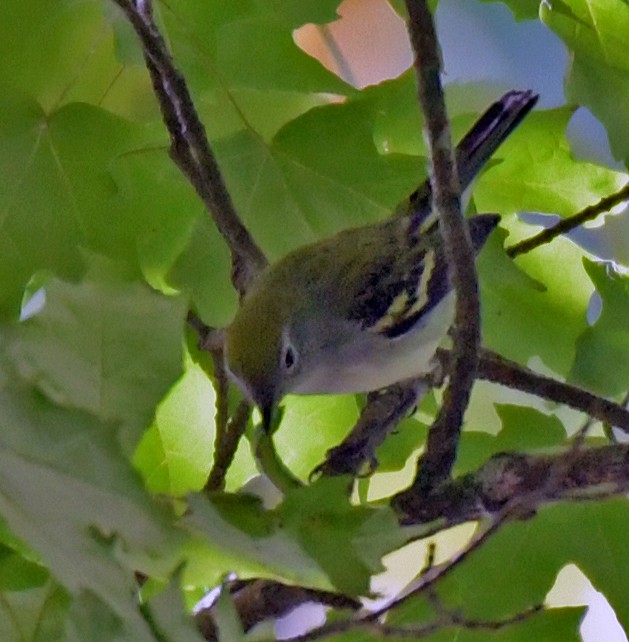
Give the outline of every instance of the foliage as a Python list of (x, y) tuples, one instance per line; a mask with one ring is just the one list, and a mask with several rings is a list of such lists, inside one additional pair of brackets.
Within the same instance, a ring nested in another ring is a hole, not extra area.
[[(185, 609), (231, 572), (360, 596), (370, 595), (370, 579), (383, 568), (382, 558), (407, 540), (391, 509), (371, 498), (403, 489), (409, 475), (396, 478), (394, 491), (382, 491), (383, 475), (359, 481), (359, 499), (347, 500), (347, 479), (324, 479), (291, 492), (273, 509), (240, 490), (257, 469), (245, 439), (227, 475), (227, 490), (209, 497), (201, 492), (213, 460), (215, 376), (185, 327), (186, 310), (193, 309), (211, 326), (227, 325), (238, 302), (230, 282), (230, 254), (195, 193), (168, 156), (168, 140), (136, 37), (120, 12), (108, 0), (3, 0), (0, 15), (0, 327), (0, 636), (4, 640), (201, 640)], [(302, 24), (334, 21), (338, 1), (174, 0), (154, 5), (159, 24), (190, 87), (238, 212), (270, 258), (343, 228), (383, 218), (416, 187), (426, 164), (413, 70), (359, 92), (295, 46), (291, 32)], [(513, 134), (474, 188), (472, 209), (501, 212), (502, 224), (479, 259), (485, 344), (507, 357), (619, 400), (629, 388), (628, 275), (562, 237), (513, 261), (502, 249), (538, 230), (517, 215), (527, 210), (567, 217), (619, 189), (628, 179), (623, 172), (573, 157), (565, 130), (576, 105), (586, 106), (602, 123), (617, 161), (628, 162), (629, 87), (626, 46), (629, 7), (623, 0), (543, 2), (540, 17), (572, 53), (566, 80), (566, 106), (538, 110)], [(543, 602), (562, 566), (575, 562), (608, 599), (625, 630), (629, 630), (625, 498), (551, 506), (527, 521), (509, 524), (435, 587), (443, 603), (479, 620), (500, 620)], [(497, 387), (478, 385), (466, 420), (457, 473), (472, 471), (497, 452), (561, 448), (584, 418), (514, 392), (505, 405)], [(289, 398), (276, 444), (283, 462), (303, 481), (356, 422), (362, 397)], [(430, 639), (576, 639), (580, 609), (553, 609), (492, 633), (449, 627)], [(399, 471), (421, 448), (438, 404), (432, 395), (379, 449), (380, 471)], [(418, 596), (393, 613), (392, 622), (415, 625), (431, 618), (432, 601)], [(451, 87), (455, 133), (473, 121)], [(536, 19), (538, 2), (510, 2), (519, 20)], [(603, 310), (594, 324), (587, 321), (592, 293), (600, 294)], [(337, 633), (337, 640), (368, 640), (369, 633)], [(135, 572), (149, 578), (140, 604)], [(232, 606), (221, 597), (223, 618)]]

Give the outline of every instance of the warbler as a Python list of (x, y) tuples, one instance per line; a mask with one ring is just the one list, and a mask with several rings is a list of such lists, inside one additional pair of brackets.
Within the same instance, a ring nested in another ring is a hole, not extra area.
[[(394, 218), (344, 231), (291, 252), (262, 272), (246, 295), (226, 334), (225, 353), (227, 369), (244, 392), (261, 410), (265, 429), (271, 425), (274, 408), (285, 394), (370, 392), (428, 372), (435, 353), (454, 319), (454, 299), (448, 275), (448, 265), (435, 213), (429, 210), (429, 182), (412, 195)], [(456, 149), (461, 189), (465, 189), (496, 149), (535, 104), (538, 96), (528, 92), (509, 92), (486, 111)], [(478, 252), (499, 221), (498, 214), (481, 214), (466, 220), (473, 245)]]

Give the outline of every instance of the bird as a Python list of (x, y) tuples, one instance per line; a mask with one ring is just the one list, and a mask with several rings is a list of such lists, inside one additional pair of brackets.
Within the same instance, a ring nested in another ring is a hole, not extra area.
[[(451, 326), (454, 316), (454, 298), (448, 272), (448, 264), (436, 214), (430, 208), (430, 185), (428, 181), (399, 206), (392, 218), (345, 230), (292, 251), (262, 271), (244, 297), (225, 335), (225, 361), (227, 371), (246, 396), (261, 409), (264, 429), (270, 429), (277, 406), (286, 394), (329, 394), (370, 392), (428, 372), (436, 351)], [(491, 105), (457, 146), (456, 155), (461, 190), (466, 189), (499, 146), (535, 105), (538, 96), (530, 91), (511, 91)], [(501, 218), (496, 214), (480, 214), (465, 220), (475, 252), (480, 250)]]

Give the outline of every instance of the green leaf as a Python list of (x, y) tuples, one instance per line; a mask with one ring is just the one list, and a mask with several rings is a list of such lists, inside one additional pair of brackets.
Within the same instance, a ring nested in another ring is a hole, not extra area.
[(218, 598), (214, 607), (214, 616), (218, 630), (218, 638), (219, 642), (242, 642), (245, 638), (241, 622), (236, 609), (232, 598), (226, 585), (223, 584)]
[(482, 2), (500, 2), (508, 7), (512, 12), (515, 19), (519, 21), (526, 20), (535, 20), (539, 18), (541, 0), (479, 0)]
[(629, 630), (629, 591), (624, 579), (629, 567), (629, 558), (624, 544), (624, 537), (627, 520), (629, 516), (629, 505), (626, 499), (622, 497), (595, 504), (588, 509), (586, 506), (564, 506), (561, 515), (567, 524), (569, 522), (578, 528), (579, 538), (572, 538), (567, 547), (567, 553), (593, 584), (594, 588), (602, 593), (606, 597), (625, 631)]
[(584, 258), (585, 268), (602, 300), (602, 310), (600, 316), (593, 325), (585, 329), (578, 339), (574, 364), (571, 373), (572, 381), (602, 395), (615, 396), (625, 392), (629, 386), (629, 328), (627, 324), (627, 311), (629, 307), (629, 277), (614, 268), (612, 263), (598, 263)]
[(396, 427), (394, 432), (388, 436), (381, 446), (377, 449), (376, 456), (378, 463), (378, 472), (383, 472), (401, 470), (405, 465), (410, 455), (420, 447), (425, 441), (427, 435), (428, 429), (427, 425), (413, 418), (408, 418), (401, 421)]
[(201, 539), (188, 548), (189, 563), (185, 571), (185, 583), (197, 586), (212, 586), (218, 583), (226, 569), (234, 571), (242, 578), (257, 576), (272, 577), (328, 590), (333, 587), (356, 595), (368, 592), (370, 574), (382, 569), (381, 557), (403, 544), (405, 537), (390, 509), (352, 506), (347, 498), (347, 478), (321, 479), (313, 485), (291, 491), (276, 511), (264, 511), (259, 499), (248, 496), (212, 496), (213, 505), (191, 498), (192, 514), (185, 520), (207, 539), (206, 543)]
[(22, 591), (31, 588), (38, 587), (46, 583), (49, 577), (48, 571), (40, 564), (25, 558), (10, 548), (5, 546), (0, 546), (0, 586), (2, 590), (11, 591)]
[(209, 587), (218, 585), (227, 571), (234, 571), (242, 580), (250, 577), (268, 577), (329, 590), (332, 585), (315, 560), (305, 552), (291, 534), (284, 529), (275, 512), (264, 510), (259, 499), (249, 495), (218, 495), (211, 497), (213, 504), (200, 497), (191, 497), (189, 501), (190, 513), (185, 519), (195, 536), (188, 544), (185, 552), (188, 562), (184, 570), (183, 582), (186, 586)]
[(46, 126), (44, 114), (35, 102), (3, 90), (0, 108), (0, 171), (5, 178), (0, 189), (0, 208), (3, 213), (3, 233), (0, 237), (0, 309), (5, 316), (9, 312), (17, 318), (25, 286), (34, 271), (45, 267), (67, 276), (76, 276), (81, 272), (82, 262), (74, 247), (79, 238), (79, 225), (65, 189), (55, 189), (57, 174), (54, 158), (45, 144)]
[[(124, 245), (133, 245), (133, 252), (147, 281), (155, 287), (163, 290), (168, 288), (168, 274), (189, 244), (201, 217), (208, 217), (194, 190), (185, 180), (166, 152), (164, 145), (151, 149), (137, 149), (132, 152), (112, 157), (107, 164), (116, 187), (116, 193), (113, 203), (120, 221), (124, 222), (125, 229), (121, 237)], [(218, 280), (209, 269), (204, 269), (198, 265), (202, 278), (210, 279), (214, 286)], [(208, 242), (207, 255), (221, 250), (225, 243)], [(210, 266), (216, 268), (218, 261)]]
[(216, 151), (238, 210), (261, 246), (275, 259), (296, 247), (351, 226), (360, 225), (386, 217), (397, 203), (416, 187), (419, 170), (418, 160), (398, 157), (383, 158), (372, 141), (375, 106), (359, 103), (316, 108), (292, 122), (278, 132), (270, 146), (249, 132), (243, 132), (216, 145)]
[(575, 55), (569, 73), (569, 81), (567, 85), (567, 97), (573, 102), (583, 105), (594, 114), (606, 129), (608, 142), (613, 156), (627, 165), (629, 161), (629, 147), (626, 143), (629, 133), (628, 119), (629, 113), (625, 107), (629, 102), (629, 78), (626, 72), (621, 72), (612, 68), (605, 69), (605, 73), (601, 73), (601, 65), (579, 56)]
[(90, 640), (96, 642), (106, 642), (113, 640), (124, 642), (132, 642), (133, 636), (137, 635), (139, 640), (154, 640), (148, 628), (144, 627), (141, 621), (134, 622), (135, 627), (96, 595), (89, 591), (83, 591), (71, 605), (66, 630), (66, 639), (70, 642), (81, 642), (85, 640)]
[[(374, 114), (373, 129), (373, 141), (380, 154), (391, 157), (408, 155), (421, 157), (421, 162), (417, 162), (408, 168), (415, 174), (413, 187), (407, 193), (419, 185), (420, 179), (428, 177), (428, 150), (423, 131), (423, 115), (418, 105), (417, 80), (414, 68), (410, 68), (397, 77), (366, 88), (349, 100), (368, 106)], [(470, 83), (468, 84), (450, 84), (445, 87), (445, 96), (452, 133), (452, 139), (455, 144), (459, 142), (485, 110), (497, 96), (496, 88)]]
[[(217, 147), (223, 170), (237, 206), (257, 241), (274, 259), (290, 250), (351, 225), (355, 225), (382, 218), (388, 210), (345, 183), (342, 178), (327, 176), (307, 159), (294, 155), (300, 152), (275, 146), (271, 148), (249, 134), (244, 133)], [(279, 232), (289, 229), (290, 235)]]
[[(450, 608), (461, 608), (467, 617), (494, 620), (510, 616), (534, 605), (543, 603), (561, 568), (570, 563), (576, 563), (589, 578), (597, 589), (606, 596), (622, 625), (626, 628), (629, 611), (628, 590), (624, 578), (629, 560), (623, 541), (629, 505), (625, 498), (591, 504), (565, 504), (542, 508), (533, 518), (523, 522), (507, 524), (439, 583), (439, 598)], [(416, 601), (402, 607), (396, 621), (415, 622), (420, 612)]]
[(205, 322), (213, 327), (222, 327), (228, 324), (235, 312), (237, 305), (237, 298), (229, 277), (230, 271), (230, 261), (226, 244), (205, 212), (193, 226), (188, 244), (166, 277), (166, 284), (190, 295), (191, 305)]
[(541, 18), (565, 43), (571, 52), (571, 64), (567, 78), (566, 89), (569, 100), (587, 107), (605, 126), (612, 151), (617, 159), (629, 160), (629, 110), (629, 66), (626, 55), (626, 34), (629, 28), (629, 7), (624, 0), (572, 0), (541, 4)]
[[(427, 156), (427, 149), (422, 130), (423, 118), (417, 102), (417, 83), (414, 69), (409, 69), (396, 78), (363, 89), (359, 95), (353, 99), (357, 103), (354, 107), (349, 104), (345, 110), (348, 114), (357, 113), (358, 109), (369, 109), (373, 114), (373, 135), (373, 144), (382, 156), (393, 155)], [(416, 175), (415, 182), (426, 169), (425, 165), (416, 163), (413, 171)]]
[(274, 9), (278, 14), (284, 16), (288, 20), (291, 27), (295, 28), (308, 23), (324, 24), (337, 20), (339, 16), (337, 9), (341, 2), (340, 0), (303, 0), (297, 4), (291, 0), (278, 0), (272, 4)]
[(34, 96), (46, 110), (56, 109), (62, 104), (74, 101), (98, 103), (121, 71), (115, 59), (108, 26), (103, 23), (102, 2), (87, 0), (78, 3), (71, 0), (44, 0), (36, 3), (7, 0), (2, 3), (0, 22), (0, 56), (4, 63), (0, 72), (0, 84), (8, 83), (15, 88)]
[(137, 611), (133, 570), (162, 575), (172, 567), (178, 537), (171, 527), (170, 514), (150, 499), (119, 448), (117, 429), (82, 411), (59, 408), (53, 405), (40, 393), (24, 383), (3, 357), (0, 396), (0, 511), (13, 531), (39, 553), (42, 560), (65, 588), (76, 596), (88, 591), (117, 612), (138, 640), (148, 639), (145, 626)]
[[(558, 374), (566, 376), (572, 364), (576, 340), (586, 327), (586, 313), (593, 287), (582, 265), (583, 251), (567, 239), (559, 238), (514, 261), (505, 255), (500, 246), (504, 243), (504, 234), (494, 233), (486, 245), (478, 261), (482, 304), (483, 340), (486, 346), (519, 363), (527, 364), (532, 357), (540, 357), (544, 364)], [(504, 217), (500, 224), (512, 232), (505, 245), (511, 245), (512, 239), (530, 232), (530, 227), (513, 218)]]
[[(27, 282), (37, 270), (46, 269), (63, 278), (78, 279), (85, 269), (85, 248), (121, 260), (156, 287), (165, 290), (175, 287), (191, 293), (200, 310), (211, 323), (225, 323), (232, 313), (235, 300), (229, 285), (229, 257), (224, 243), (195, 194), (166, 155), (161, 132), (122, 121), (101, 110), (83, 105), (70, 105), (47, 118), (33, 102), (14, 98), (5, 99), (0, 120), (0, 166), (7, 179), (4, 190), (0, 189), (0, 205), (4, 212), (4, 232), (0, 240), (0, 309), (17, 314)], [(212, 313), (208, 312), (208, 300), (214, 300)], [(222, 308), (216, 305), (216, 301), (226, 301)], [(75, 136), (77, 130), (84, 132), (80, 137)]]
[(557, 447), (566, 442), (566, 430), (560, 420), (554, 415), (548, 415), (529, 407), (512, 405), (497, 405), (496, 409), (501, 425), (501, 430), (496, 436), (474, 431), (466, 431), (462, 435), (456, 463), (456, 474), (460, 475), (477, 469), (493, 455), (509, 451), (518, 452), (534, 449), (545, 449)]
[[(402, 95), (401, 103), (408, 105), (411, 88), (408, 82), (401, 84), (393, 82), (378, 87), (378, 91), (366, 92), (360, 99), (316, 108), (288, 124), (278, 133), (274, 140), (277, 149), (291, 158), (295, 162), (303, 163), (321, 176), (338, 183), (381, 206), (385, 210), (377, 218), (385, 217), (398, 202), (411, 193), (418, 183), (423, 168), (417, 159), (397, 155), (383, 156), (379, 150), (387, 151), (392, 143), (383, 129), (377, 130), (378, 117), (387, 118)], [(406, 132), (417, 128), (418, 121), (417, 117), (404, 123)], [(356, 222), (366, 223), (368, 219)]]
[(58, 585), (49, 580), (40, 586), (18, 590), (3, 590), (0, 608), (0, 638), (4, 640), (27, 640), (31, 642), (46, 642), (64, 639), (63, 633), (70, 599), (67, 593)]
[(180, 298), (164, 297), (139, 283), (131, 282), (111, 271), (115, 266), (95, 261), (92, 273), (82, 283), (72, 284), (52, 280), (46, 288), (47, 302), (42, 312), (24, 322), (11, 333), (11, 357), (21, 375), (58, 404), (70, 408), (85, 409), (105, 422), (120, 422), (123, 428), (122, 437), (126, 447), (134, 448), (143, 430), (150, 424), (157, 404), (181, 372), (182, 352), (181, 344), (186, 302)]
[(353, 395), (291, 396), (284, 400), (285, 410), (280, 429), (273, 435), (276, 449), (282, 460), (295, 475), (304, 479), (320, 464), (324, 461), (326, 451), (341, 442), (358, 419), (358, 409)]
[(230, 79), (230, 83), (258, 89), (269, 89), (296, 90), (312, 92), (325, 92), (345, 94), (348, 90), (347, 85), (335, 75), (328, 71), (318, 62), (299, 49), (293, 41), (291, 32), (286, 24), (271, 17), (265, 16), (239, 20), (224, 26), (218, 34), (216, 60), (223, 74)]
[(154, 138), (147, 129), (132, 125), (112, 116), (101, 110), (83, 105), (69, 105), (50, 115), (45, 115), (36, 102), (3, 92), (0, 108), (0, 169), (5, 179), (0, 192), (0, 208), (3, 213), (3, 233), (0, 238), (0, 310), (17, 315), (26, 283), (37, 270), (50, 270), (61, 278), (77, 279), (85, 268), (85, 248), (127, 261), (131, 267), (137, 264), (135, 244), (137, 235), (142, 233), (125, 210), (117, 205), (116, 186), (109, 172), (109, 163), (117, 156), (146, 144)]
[(183, 71), (211, 140), (217, 140), (244, 130), (261, 136), (266, 142), (285, 123), (315, 105), (330, 101), (329, 94), (346, 95), (355, 91), (296, 46), (292, 30), (301, 24), (334, 15), (330, 1), (306, 4), (289, 2), (275, 3), (236, 0), (226, 3), (216, 0), (201, 2), (190, 0), (177, 0), (162, 11), (163, 29), (173, 49), (178, 66)]
[(596, 204), (601, 198), (618, 190), (627, 182), (627, 175), (596, 164), (574, 160), (564, 131), (573, 112), (569, 107), (551, 110), (532, 112), (494, 156), (502, 161), (491, 166), (480, 178), (474, 192), (474, 200), (479, 211), (499, 212), (504, 215), (522, 211), (547, 212), (567, 216), (575, 214), (586, 206)]
[(567, 438), (566, 430), (563, 424), (556, 416), (544, 414), (533, 408), (509, 405), (498, 405), (496, 409), (502, 424), (502, 429), (495, 439), (495, 449), (493, 454), (498, 452), (522, 450), (524, 444), (527, 448), (542, 449), (550, 449), (562, 444)]
[[(227, 4), (217, 0), (194, 2), (190, 0), (179, 0), (169, 5), (162, 15), (166, 32), (173, 45), (174, 54), (198, 96), (208, 90), (228, 93), (237, 88), (290, 91), (335, 93), (343, 95), (354, 90), (297, 47), (292, 37), (295, 21), (305, 17), (311, 7), (303, 6), (287, 8), (286, 4), (262, 3), (251, 0), (236, 0)], [(313, 20), (332, 15), (329, 0), (312, 14)]]
[(206, 482), (212, 459), (212, 444), (214, 429), (215, 394), (211, 383), (201, 368), (187, 359), (185, 374), (173, 387), (157, 409), (154, 424), (145, 432), (132, 461), (145, 478), (147, 486), (152, 492), (180, 496), (194, 490), (200, 490)]
[(392, 511), (387, 508), (372, 508), (364, 506), (352, 506), (348, 498), (347, 477), (322, 478), (310, 486), (297, 489), (287, 494), (283, 503), (277, 510), (284, 528), (320, 565), (326, 572), (332, 583), (339, 591), (353, 595), (367, 594), (369, 588), (369, 581), (372, 574), (383, 570), (381, 557), (404, 544), (405, 537)]
[(232, 136), (243, 130), (253, 132), (267, 143), (271, 142), (275, 134), (286, 124), (314, 107), (328, 104), (330, 100), (329, 94), (307, 93), (282, 89), (261, 89), (238, 86), (222, 92), (220, 87), (202, 94), (198, 102), (199, 115), (206, 126), (210, 138), (222, 139)]
[(181, 573), (177, 572), (173, 577), (166, 588), (151, 599), (145, 607), (145, 614), (151, 622), (156, 640), (163, 640), (199, 642), (204, 639), (197, 627), (191, 615), (186, 611), (179, 586)]

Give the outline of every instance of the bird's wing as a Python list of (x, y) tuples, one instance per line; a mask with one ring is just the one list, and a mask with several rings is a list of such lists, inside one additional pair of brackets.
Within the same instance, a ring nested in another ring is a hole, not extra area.
[[(350, 320), (361, 324), (364, 329), (392, 338), (400, 337), (415, 328), (435, 306), (441, 302), (451, 289), (448, 273), (448, 264), (438, 227), (432, 224), (427, 230), (421, 230), (412, 217), (394, 220), (388, 227), (390, 233), (381, 235), (382, 242), (373, 258), (372, 269), (355, 281), (357, 285), (352, 298), (353, 303), (350, 309)], [(499, 221), (498, 215), (484, 214), (466, 220), (475, 251), (479, 251)]]

